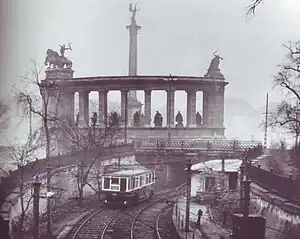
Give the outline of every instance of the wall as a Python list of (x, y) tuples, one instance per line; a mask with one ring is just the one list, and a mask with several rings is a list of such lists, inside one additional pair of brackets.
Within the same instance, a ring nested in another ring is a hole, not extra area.
[[(257, 194), (251, 193), (251, 205), (253, 212), (261, 215), (266, 218), (266, 234), (267, 238), (278, 239), (288, 239), (299, 238), (300, 232), (300, 208), (294, 207), (291, 204), (287, 209), (282, 209), (282, 206), (277, 206), (275, 201), (272, 203), (265, 199), (264, 199)], [(298, 237), (295, 236), (298, 235)]]

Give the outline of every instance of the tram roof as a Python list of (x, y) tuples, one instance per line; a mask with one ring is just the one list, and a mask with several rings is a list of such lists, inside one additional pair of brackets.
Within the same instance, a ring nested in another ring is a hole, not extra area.
[(144, 167), (127, 167), (129, 168), (124, 168), (114, 172), (107, 174), (103, 176), (114, 176), (127, 177), (139, 175), (150, 172), (152, 171)]

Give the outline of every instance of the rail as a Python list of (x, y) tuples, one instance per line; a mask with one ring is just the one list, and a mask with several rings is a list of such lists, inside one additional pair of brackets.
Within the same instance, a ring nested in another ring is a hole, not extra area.
[(164, 140), (152, 140), (142, 139), (144, 140), (134, 141), (132, 142), (134, 150), (161, 150), (165, 149), (184, 150), (197, 150), (220, 151), (243, 151), (250, 148), (260, 148), (262, 151), (262, 142), (258, 141), (250, 141), (228, 140), (174, 140), (170, 141)]

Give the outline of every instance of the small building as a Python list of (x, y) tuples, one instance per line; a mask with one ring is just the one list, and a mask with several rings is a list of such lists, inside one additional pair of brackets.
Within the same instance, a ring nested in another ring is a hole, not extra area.
[(238, 181), (239, 169), (243, 161), (239, 159), (228, 159), (224, 160), (224, 174), (222, 171), (222, 159), (217, 159), (208, 161), (199, 163), (192, 166), (193, 175), (192, 176), (191, 183), (192, 185), (191, 196), (197, 199), (206, 200), (215, 199), (217, 195), (222, 189), (226, 191), (234, 191), (238, 190)]

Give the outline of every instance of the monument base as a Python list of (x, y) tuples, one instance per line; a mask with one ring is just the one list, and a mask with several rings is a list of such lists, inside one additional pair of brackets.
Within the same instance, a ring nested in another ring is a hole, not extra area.
[(46, 75), (46, 79), (57, 80), (68, 79), (73, 78), (74, 71), (72, 69), (66, 68), (50, 68), (45, 71)]

